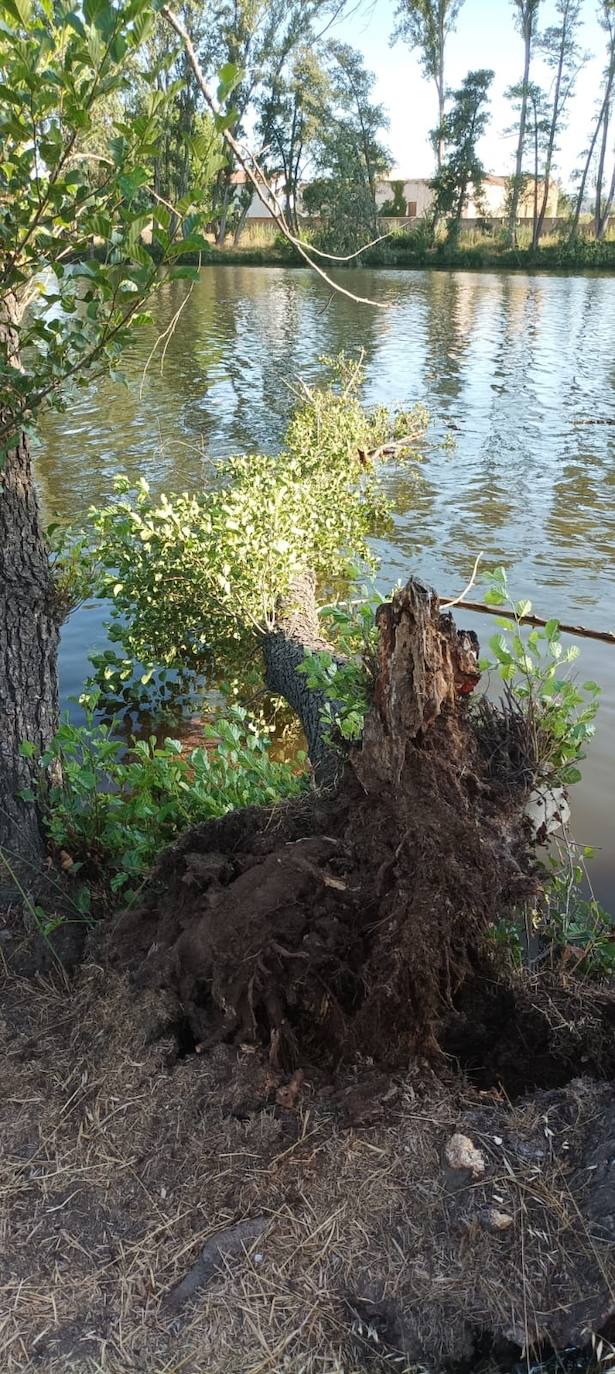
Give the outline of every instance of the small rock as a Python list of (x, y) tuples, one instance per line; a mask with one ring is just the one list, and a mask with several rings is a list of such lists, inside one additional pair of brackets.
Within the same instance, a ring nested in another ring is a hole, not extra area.
[(509, 1214), (501, 1211), (494, 1207), (488, 1207), (480, 1215), (481, 1222), (485, 1228), (493, 1232), (502, 1232), (508, 1230), (513, 1224), (513, 1217)]
[(476, 1147), (470, 1138), (460, 1133), (456, 1133), (449, 1140), (446, 1146), (445, 1153), (446, 1162), (449, 1168), (454, 1171), (463, 1171), (475, 1179), (479, 1179), (484, 1176), (486, 1169), (486, 1164), (484, 1156)]

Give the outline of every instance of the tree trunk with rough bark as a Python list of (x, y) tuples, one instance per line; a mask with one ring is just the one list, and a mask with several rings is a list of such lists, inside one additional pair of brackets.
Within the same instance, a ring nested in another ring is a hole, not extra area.
[(331, 781), (338, 770), (337, 753), (328, 741), (323, 726), (322, 713), (327, 701), (324, 692), (309, 688), (305, 676), (298, 670), (307, 655), (324, 651), (334, 654), (332, 647), (321, 635), (316, 605), (316, 581), (312, 572), (306, 572), (294, 580), (283, 605), (279, 608), (276, 626), (265, 638), (263, 646), (266, 685), (271, 692), (285, 699), (298, 716), (306, 739), (309, 757), (316, 778), (320, 784)]
[(36, 760), (24, 757), (20, 751), (23, 740), (31, 742), (37, 754), (46, 748), (58, 724), (57, 658), (59, 623), (54, 604), (49, 565), (32, 478), (30, 453), (26, 435), (21, 435), (18, 445), (8, 452), (0, 481), (0, 847), (21, 884), (30, 887), (40, 874), (46, 854), (36, 805), (19, 797), (22, 789), (36, 789), (39, 772)]
[[(458, 631), (450, 614), (441, 614), (436, 595), (413, 580), (378, 611), (379, 647), (372, 707), (366, 719), (362, 744), (345, 752), (337, 785), (267, 811), (250, 809), (192, 829), (161, 857), (142, 906), (121, 915), (109, 934), (111, 957), (138, 973), (139, 980), (175, 991), (180, 1019), (204, 1048), (222, 1040), (264, 1044), (276, 1065), (331, 1064), (358, 1053), (388, 1064), (404, 1062), (411, 1053), (438, 1053), (438, 1028), (467, 977), (486, 965), (487, 929), (535, 890), (533, 843), (524, 809), (535, 778), (519, 719), (495, 707), (471, 712), (467, 699), (478, 679), (476, 636)], [(268, 673), (309, 724), (312, 705), (304, 702), (293, 679), (293, 654), (301, 653), (299, 617), (268, 646)], [(303, 607), (310, 640), (315, 626)]]

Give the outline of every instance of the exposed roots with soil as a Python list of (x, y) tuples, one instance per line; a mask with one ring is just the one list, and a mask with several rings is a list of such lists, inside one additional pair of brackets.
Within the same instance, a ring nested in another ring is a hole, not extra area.
[(536, 889), (535, 860), (524, 808), (533, 779), (522, 771), (504, 787), (466, 701), (478, 677), (475, 637), (458, 631), (451, 616), (440, 613), (436, 596), (413, 580), (378, 612), (380, 643), (373, 707), (366, 721), (362, 746), (351, 751), (336, 789), (268, 814), (242, 813), (194, 829), (162, 857), (142, 907), (124, 914), (112, 932), (113, 957), (147, 982), (174, 989), (197, 1041), (207, 1048), (220, 1042), (265, 1044), (273, 1064), (334, 1063), (360, 1052), (386, 1065), (407, 1063), (410, 1055), (436, 1053), (438, 1024), (468, 975), (486, 966), (485, 931)]
[[(374, 697), (360, 748), (349, 749), (333, 784), (271, 811), (240, 811), (192, 830), (161, 855), (140, 907), (122, 913), (90, 947), (91, 962), (68, 979), (22, 984), (7, 974), (0, 1037), (3, 1067), (0, 1223), (7, 1241), (0, 1264), (2, 1370), (90, 1374), (362, 1374), (512, 1370), (533, 1351), (589, 1348), (590, 1336), (608, 1338), (615, 1324), (615, 1116), (613, 1106), (615, 991), (569, 978), (507, 974), (497, 966), (489, 928), (537, 890), (539, 879), (528, 806), (541, 759), (516, 707), (469, 709), (468, 698), (478, 679), (476, 640), (443, 615), (433, 594), (414, 580), (378, 612), (380, 638)], [(283, 628), (275, 644), (276, 672), (287, 666)], [(318, 759), (327, 762), (314, 728)]]

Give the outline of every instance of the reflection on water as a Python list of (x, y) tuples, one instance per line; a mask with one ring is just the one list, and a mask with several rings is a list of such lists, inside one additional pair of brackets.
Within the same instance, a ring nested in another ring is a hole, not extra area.
[[(46, 417), (37, 469), (45, 511), (77, 516), (109, 494), (115, 473), (146, 477), (154, 489), (198, 489), (213, 457), (239, 450), (274, 450), (280, 443), (292, 398), (291, 383), (298, 374), (311, 381), (321, 375), (320, 355), (365, 350), (368, 400), (405, 404), (421, 399), (432, 411), (436, 436), (455, 435), (456, 447), (429, 453), (419, 486), (400, 467), (386, 476), (397, 513), (394, 538), (378, 544), (384, 586), (416, 570), (445, 594), (455, 594), (465, 583), (476, 552), (483, 549), (487, 563), (505, 562), (517, 596), (531, 598), (539, 611), (602, 628), (615, 627), (615, 426), (584, 422), (612, 419), (615, 378), (615, 278), (491, 274), (368, 272), (344, 273), (344, 285), (388, 303), (384, 312), (338, 297), (307, 271), (232, 267), (204, 269), (184, 308), (161, 369), (156, 359), (143, 371), (154, 341), (171, 320), (188, 288), (180, 281), (161, 289), (150, 328), (143, 330), (123, 365), (130, 385), (107, 381), (79, 394), (65, 415)], [(615, 649), (585, 641), (582, 648), (583, 677), (597, 678), (605, 689), (598, 736), (574, 810), (578, 839), (602, 846), (593, 869), (598, 894), (615, 906), (615, 861), (613, 857), (612, 774), (615, 751)], [(100, 637), (100, 615), (85, 610), (72, 617), (63, 638), (62, 685), (65, 696), (76, 690), (84, 675), (87, 651)], [(466, 617), (485, 638), (488, 621)]]

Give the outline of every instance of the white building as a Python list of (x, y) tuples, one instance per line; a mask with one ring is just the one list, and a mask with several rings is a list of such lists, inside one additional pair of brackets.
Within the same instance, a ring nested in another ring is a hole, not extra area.
[[(430, 211), (433, 201), (433, 192), (427, 179), (405, 179), (400, 177), (383, 179), (378, 183), (376, 201), (379, 208), (393, 199), (396, 186), (403, 181), (403, 197), (405, 205), (404, 217), (411, 219), (425, 217)], [(484, 178), (482, 190), (482, 206), (477, 206), (471, 195), (462, 218), (470, 220), (481, 218), (494, 219), (504, 219), (506, 212), (506, 201), (509, 178), (502, 176), (488, 175)], [(531, 219), (534, 211), (534, 181), (530, 178), (520, 201), (518, 215), (519, 219)], [(558, 210), (559, 188), (553, 181), (550, 186), (546, 214), (547, 218), (556, 218)], [(540, 180), (538, 184), (539, 200), (541, 204), (544, 183)]]

